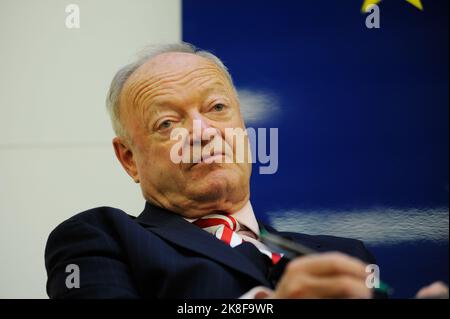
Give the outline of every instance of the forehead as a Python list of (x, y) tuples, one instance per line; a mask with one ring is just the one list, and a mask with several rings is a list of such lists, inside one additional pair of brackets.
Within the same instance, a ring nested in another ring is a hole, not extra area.
[(222, 69), (218, 67), (215, 63), (203, 57), (189, 53), (180, 53), (167, 53), (161, 54), (149, 60), (138, 68), (129, 78), (125, 83), (123, 91), (129, 98), (133, 98), (133, 104), (136, 104), (145, 95), (146, 97), (156, 95), (160, 92), (169, 89), (174, 89), (180, 93), (179, 89), (187, 89), (192, 92), (212, 86), (218, 87), (223, 86), (230, 86), (229, 80)]

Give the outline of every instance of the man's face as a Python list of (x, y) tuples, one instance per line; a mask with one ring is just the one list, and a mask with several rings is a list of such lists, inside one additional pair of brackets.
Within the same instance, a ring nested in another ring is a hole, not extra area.
[[(244, 163), (225, 163), (225, 156), (232, 157), (236, 154), (236, 144), (224, 134), (226, 128), (244, 128), (237, 97), (231, 84), (222, 70), (209, 60), (190, 53), (164, 53), (148, 61), (134, 72), (126, 82), (122, 91), (120, 100), (121, 110), (121, 120), (130, 137), (128, 142), (118, 137), (113, 141), (117, 156), (130, 176), (139, 181), (144, 197), (151, 202), (187, 217), (199, 217), (217, 210), (231, 212), (239, 209), (249, 200), (249, 180), (251, 172), (251, 164), (246, 157)], [(193, 125), (195, 119), (201, 126), (200, 134), (206, 131), (213, 134), (210, 139), (200, 141), (202, 149), (215, 139), (222, 142), (225, 155), (219, 157), (222, 163), (175, 163), (171, 158), (171, 150), (178, 141), (171, 138), (172, 129), (181, 128), (188, 130), (192, 144), (194, 140), (201, 139), (201, 135), (194, 134)], [(245, 138), (245, 147), (249, 141)]]

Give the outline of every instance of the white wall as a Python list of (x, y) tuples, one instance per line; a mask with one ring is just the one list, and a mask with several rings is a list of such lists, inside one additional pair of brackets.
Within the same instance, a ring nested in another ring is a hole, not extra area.
[[(105, 205), (121, 208), (133, 215), (139, 214), (144, 204), (139, 188), (127, 176), (115, 158), (111, 145), (113, 134), (105, 108), (104, 101), (109, 84), (116, 70), (131, 59), (137, 51), (147, 44), (179, 41), (181, 37), (181, 0), (69, 0), (1, 0), (0, 8), (0, 298), (46, 298), (45, 286), (44, 249), (48, 235), (55, 226), (72, 215), (93, 207)], [(80, 29), (67, 29), (65, 25), (65, 6), (72, 2), (80, 7)]]

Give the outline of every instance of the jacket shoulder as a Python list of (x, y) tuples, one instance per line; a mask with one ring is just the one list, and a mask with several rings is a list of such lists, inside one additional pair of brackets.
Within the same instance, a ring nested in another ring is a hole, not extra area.
[(91, 234), (105, 235), (113, 232), (117, 225), (132, 223), (135, 217), (129, 215), (119, 209), (105, 206), (91, 209), (81, 212), (73, 216), (62, 222), (53, 229), (49, 235), (47, 243), (46, 252), (53, 242), (64, 242), (64, 245), (74, 241), (79, 241), (92, 239)]
[(97, 242), (114, 241), (119, 241), (122, 233), (130, 228), (138, 227), (138, 224), (134, 221), (136, 217), (127, 214), (123, 211), (119, 209), (111, 207), (103, 206), (84, 211), (73, 216), (62, 222), (51, 231), (48, 237), (45, 255), (55, 246), (64, 245), (69, 245), (75, 243), (88, 242), (97, 239)]
[[(118, 209), (109, 207), (98, 207), (77, 214), (58, 225), (49, 235), (45, 250), (45, 264), (48, 276), (47, 285), (48, 295), (52, 298), (107, 297), (134, 297), (138, 295), (134, 286), (126, 261), (126, 254), (123, 250), (123, 240), (126, 236), (127, 229), (131, 227), (138, 227), (133, 217)], [(83, 273), (82, 279), (83, 289), (69, 289), (65, 283), (68, 265), (76, 265)]]
[(111, 207), (103, 206), (94, 208), (78, 213), (71, 217), (66, 220), (59, 225), (66, 223), (75, 222), (98, 223), (109, 220), (122, 219), (131, 220), (135, 219), (135, 217), (124, 212), (123, 210)]

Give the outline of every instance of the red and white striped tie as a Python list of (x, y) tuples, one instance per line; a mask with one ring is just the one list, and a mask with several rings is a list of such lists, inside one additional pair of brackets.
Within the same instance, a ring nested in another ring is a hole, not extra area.
[[(212, 214), (203, 217), (193, 222), (196, 226), (200, 227), (213, 235), (217, 238), (223, 241), (232, 247), (235, 247), (241, 244), (245, 240), (237, 233), (240, 229), (240, 226), (236, 219), (229, 214)], [(262, 253), (267, 256), (271, 259), (273, 264), (276, 264), (282, 257), (282, 255), (278, 253), (272, 252), (270, 250), (259, 247), (255, 245), (260, 251)]]

